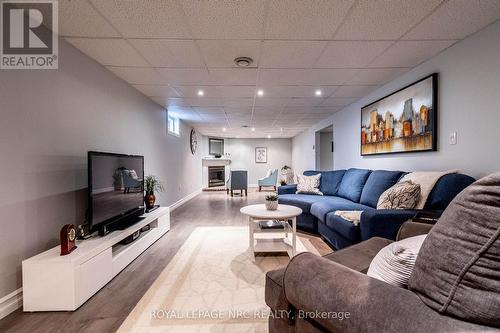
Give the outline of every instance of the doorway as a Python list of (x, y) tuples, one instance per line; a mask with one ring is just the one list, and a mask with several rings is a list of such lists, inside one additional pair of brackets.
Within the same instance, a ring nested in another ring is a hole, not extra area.
[(323, 170), (321, 171), (333, 170), (334, 164), (334, 160), (333, 150), (334, 146), (333, 141), (333, 124), (316, 132), (316, 144), (316, 170)]

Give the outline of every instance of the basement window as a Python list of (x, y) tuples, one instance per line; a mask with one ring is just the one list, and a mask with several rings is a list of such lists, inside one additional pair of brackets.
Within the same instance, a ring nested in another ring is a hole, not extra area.
[(180, 135), (180, 129), (179, 122), (179, 118), (176, 117), (172, 115), (168, 114), (167, 118), (168, 126), (168, 133), (175, 136), (179, 137)]

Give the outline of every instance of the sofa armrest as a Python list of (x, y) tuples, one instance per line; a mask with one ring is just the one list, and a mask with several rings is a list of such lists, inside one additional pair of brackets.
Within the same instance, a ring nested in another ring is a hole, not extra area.
[(372, 237), (380, 237), (392, 240), (395, 240), (398, 232), (402, 224), (413, 217), (419, 210), (407, 210), (385, 209), (378, 210), (368, 210), (363, 212), (361, 216), (360, 224), (361, 240), (366, 240)]
[(295, 184), (290, 184), (292, 185), (287, 185), (279, 186), (278, 189), (278, 195), (283, 194), (295, 194), (297, 190), (297, 185)]
[(421, 235), (428, 234), (431, 229), (433, 225), (432, 224), (415, 222), (408, 221), (403, 223), (399, 230), (397, 235), (396, 240), (401, 240), (407, 238)]
[(289, 264), (284, 274), (284, 291), (287, 299), (296, 310), (295, 317), (302, 319), (306, 316), (317, 325), (330, 332), (406, 332), (410, 330), (415, 332), (458, 331), (456, 330), (474, 331), (486, 329), (487, 327), (465, 322), (440, 314), (425, 305), (416, 294), (407, 289), (396, 287), (310, 253), (303, 253), (294, 257)]

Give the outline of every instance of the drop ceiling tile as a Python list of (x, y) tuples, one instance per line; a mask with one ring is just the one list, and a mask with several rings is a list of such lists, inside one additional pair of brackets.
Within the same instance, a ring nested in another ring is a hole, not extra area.
[(120, 37), (120, 34), (92, 7), (88, 1), (59, 1), (59, 35), (67, 37), (67, 36), (78, 37)]
[(236, 117), (239, 116), (250, 116), (252, 112), (252, 107), (226, 107), (225, 105), (224, 110), (228, 116)]
[(125, 0), (91, 0), (92, 3), (123, 36), (129, 38), (192, 38), (183, 16), (182, 12), (175, 1), (153, 0), (143, 1)]
[(277, 107), (279, 106), (255, 106), (253, 109), (253, 114), (262, 115), (271, 115), (275, 116), (280, 114), (283, 109), (283, 107), (281, 106)]
[(107, 69), (113, 72), (117, 76), (131, 84), (167, 84), (166, 80), (160, 75), (159, 75), (157, 71), (152, 68), (144, 67), (121, 67), (107, 66)]
[(254, 99), (252, 98), (225, 98), (223, 104), (224, 102), (224, 106), (229, 107), (249, 107), (253, 106), (254, 102), (253, 104)]
[(461, 39), (479, 30), (500, 18), (500, 1), (496, 0), (455, 0), (445, 2), (433, 13), (421, 22), (407, 34), (402, 38), (407, 40), (430, 39)]
[(267, 18), (265, 39), (310, 39), (323, 40), (330, 39), (342, 21), (347, 12), (354, 2), (353, 0), (325, 0), (321, 1), (315, 1), (313, 5), (307, 1), (270, 1)]
[(235, 58), (244, 56), (249, 57), (254, 61), (251, 67), (257, 67), (259, 63), (260, 47), (261, 42), (257, 40), (198, 40), (197, 42), (201, 50), (202, 55), (206, 63), (209, 68), (226, 68), (237, 67), (234, 61)]
[(323, 100), (322, 98), (316, 98), (312, 97), (314, 98), (289, 98), (287, 103), (286, 106), (296, 106), (301, 107), (299, 106), (310, 107), (315, 106), (321, 104)]
[(327, 43), (326, 41), (264, 41), (263, 48), (262, 57), (260, 61), (260, 67), (265, 68), (308, 68), (312, 66)]
[(287, 104), (288, 100), (288, 98), (268, 98), (265, 97), (261, 98), (256, 98), (255, 102), (255, 106), (270, 107), (283, 107)]
[(173, 98), (162, 96), (150, 96), (150, 98), (156, 102), (161, 105), (169, 108), (169, 110), (174, 109), (187, 109), (191, 110), (191, 107), (181, 99), (179, 98)]
[(225, 117), (224, 107), (193, 107), (193, 110), (200, 113), (201, 114), (209, 114), (215, 116), (220, 116)]
[(219, 93), (222, 97), (239, 98), (253, 98), (255, 94), (255, 86), (217, 86)]
[(348, 85), (381, 85), (410, 70), (410, 68), (365, 68), (360, 70), (354, 77), (344, 83)]
[(152, 66), (157, 67), (191, 68), (204, 68), (204, 63), (193, 40), (176, 40), (154, 39), (129, 39), (129, 41), (145, 58)]
[(197, 39), (257, 39), (262, 38), (265, 13), (265, 1), (230, 1), (194, 0), (181, 1), (181, 4), (190, 27)]
[(188, 102), (184, 99), (180, 98), (167, 98), (167, 106), (172, 107), (186, 107), (190, 106)]
[(221, 98), (209, 98), (205, 97), (201, 98), (197, 97), (198, 98), (185, 98), (184, 100), (190, 105), (194, 107), (196, 106), (205, 107), (223, 107), (224, 105), (224, 100)]
[(210, 69), (210, 77), (214, 84), (219, 85), (255, 85), (257, 80), (258, 70), (254, 68), (235, 68), (233, 69)]
[(359, 98), (364, 96), (379, 87), (378, 85), (352, 85), (348, 86), (341, 86), (336, 90), (335, 91), (331, 97), (347, 97), (347, 98), (351, 97)]
[[(218, 87), (214, 86), (172, 86), (174, 90), (178, 92), (180, 97), (189, 98), (200, 98), (198, 99), (207, 98), (218, 98), (223, 97), (219, 91)], [(201, 90), (205, 93), (203, 97), (198, 97), (198, 91)]]
[(396, 40), (435, 9), (443, 0), (400, 0), (396, 1), (378, 0), (366, 0), (364, 1), (358, 1), (350, 12), (345, 21), (336, 33), (334, 39), (339, 40)]
[(206, 69), (185, 69), (163, 68), (156, 68), (159, 73), (169, 84), (178, 85), (209, 85), (214, 83), (210, 76)]
[(67, 41), (87, 55), (104, 65), (119, 66), (148, 66), (148, 63), (123, 39), (104, 39), (82, 38), (66, 38)]
[(259, 84), (263, 86), (270, 85), (341, 85), (354, 76), (358, 71), (358, 69), (263, 69), (260, 71)]
[(366, 66), (382, 52), (390, 46), (394, 42), (388, 41), (331, 41), (316, 63), (314, 67), (319, 68), (361, 68)]
[(280, 115), (280, 117), (285, 117), (285, 118), (291, 115), (293, 116), (296, 115), (301, 115), (310, 112), (310, 108), (311, 110), (313, 108), (309, 106), (306, 107), (302, 106), (286, 106)]
[(379, 56), (375, 61), (371, 63), (369, 67), (413, 67), (429, 59), (457, 41), (453, 40), (441, 40), (439, 41), (400, 41), (396, 43)]
[(335, 97), (333, 98), (329, 98), (325, 99), (321, 105), (321, 107), (342, 107), (350, 104), (359, 99), (357, 98), (339, 98)]
[(337, 86), (268, 86), (262, 88), (265, 93), (265, 97), (277, 98), (290, 97), (316, 97), (315, 92), (320, 89), (321, 93), (321, 96), (328, 96), (339, 87)]
[(178, 96), (177, 92), (170, 87), (165, 85), (134, 85), (132, 86), (146, 95), (148, 96), (163, 97), (178, 97)]

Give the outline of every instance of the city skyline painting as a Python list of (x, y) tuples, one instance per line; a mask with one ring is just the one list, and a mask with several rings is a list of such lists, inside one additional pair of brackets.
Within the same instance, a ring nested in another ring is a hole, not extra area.
[(437, 151), (437, 73), (435, 73), (361, 108), (361, 156), (395, 153), (427, 151)]

